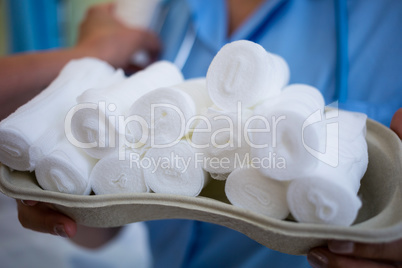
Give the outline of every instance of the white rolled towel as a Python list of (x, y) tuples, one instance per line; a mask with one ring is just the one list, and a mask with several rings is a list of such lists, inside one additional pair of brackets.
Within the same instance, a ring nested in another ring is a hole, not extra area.
[(142, 167), (139, 165), (141, 156), (141, 152), (134, 150), (126, 151), (125, 157), (119, 158), (118, 154), (111, 154), (99, 160), (91, 172), (90, 179), (92, 185), (92, 189), (96, 195), (127, 193), (141, 193), (148, 192), (149, 190), (145, 183)]
[(149, 188), (156, 193), (160, 193), (180, 195), (191, 196), (198, 196), (207, 182), (207, 173), (203, 171), (202, 166), (196, 154), (189, 144), (184, 139), (177, 144), (170, 148), (150, 148), (146, 153), (142, 161), (143, 170), (145, 181)]
[(310, 107), (311, 111), (323, 110), (325, 105), (325, 101), (320, 91), (314, 87), (306, 84), (292, 84), (283, 88), (281, 95), (278, 99), (286, 99), (287, 101), (294, 100), (301, 102), (306, 106)]
[(135, 120), (131, 121), (127, 126), (129, 131), (127, 134), (133, 138), (128, 138), (136, 143), (141, 141), (145, 144), (151, 144), (149, 146), (173, 144), (187, 134), (197, 121), (195, 117), (198, 114), (206, 110), (212, 103), (208, 95), (205, 84), (205, 79), (190, 79), (180, 84), (166, 88), (160, 88), (152, 91), (139, 98), (130, 108), (127, 116), (137, 115), (145, 121)]
[[(97, 59), (91, 58), (85, 58), (77, 60), (72, 60), (65, 66), (55, 80), (45, 89), (38, 95), (0, 123), (0, 162), (14, 169), (24, 171), (33, 171), (40, 157), (51, 151), (56, 144), (57, 138), (53, 135), (57, 135), (65, 129), (63, 125), (67, 112), (76, 104), (76, 97), (89, 88), (107, 85), (112, 81), (111, 77), (115, 76), (115, 69), (107, 63)], [(35, 154), (31, 155), (30, 150), (32, 146), (36, 146), (34, 150)], [(45, 139), (41, 138), (46, 135)]]
[(151, 25), (152, 20), (155, 15), (155, 13), (161, 0), (115, 0), (116, 4), (115, 11), (116, 16), (123, 22), (126, 26), (136, 28), (143, 28), (148, 29)]
[(367, 132), (366, 123), (367, 119), (367, 115), (363, 113), (342, 110), (330, 108), (325, 112), (326, 124), (335, 122), (339, 124), (339, 130), (340, 128), (339, 137), (342, 139), (349, 141), (353, 141), (357, 138), (360, 139), (362, 134), (365, 138)]
[(207, 87), (212, 100), (221, 109), (229, 111), (235, 111), (237, 107), (238, 102), (241, 102), (243, 107), (247, 108), (251, 107), (268, 98), (279, 95), (283, 87), (288, 84), (289, 78), (289, 68), (285, 60), (279, 56), (268, 52), (261, 45), (245, 40), (240, 40), (227, 44), (221, 48), (212, 61), (207, 72)]
[(250, 166), (244, 166), (246, 167), (239, 168), (233, 171), (227, 178), (225, 186), (225, 192), (228, 199), (233, 205), (259, 213), (271, 217), (279, 219), (285, 219), (289, 214), (289, 210), (286, 199), (287, 183), (271, 179), (262, 175), (257, 169)]
[[(339, 124), (339, 128), (335, 129), (328, 129), (326, 134), (328, 137), (325, 155), (318, 157), (320, 160), (317, 169), (307, 175), (302, 176), (291, 182), (288, 190), (287, 197), (288, 202), (292, 215), (300, 222), (327, 224), (348, 226), (352, 224), (356, 217), (361, 206), (361, 201), (358, 196), (358, 191), (360, 187), (360, 182), (367, 168), (368, 162), (368, 158), (367, 143), (365, 139), (365, 127), (366, 115), (343, 111), (331, 111), (331, 113), (339, 114), (338, 118), (330, 116), (332, 123), (336, 119)], [(339, 159), (336, 162), (330, 161), (332, 159)]]
[[(251, 110), (245, 109), (241, 112), (236, 113), (219, 111), (210, 108), (204, 119), (200, 121), (193, 131), (191, 139), (191, 144), (203, 160), (203, 167), (208, 173), (223, 174), (229, 173), (238, 167), (249, 163), (250, 144), (246, 141), (243, 131), (243, 127), (245, 122), (252, 114)], [(225, 176), (219, 176), (222, 180)]]
[(348, 226), (352, 224), (355, 219), (362, 204), (357, 194), (357, 190), (352, 187), (350, 182), (344, 182), (348, 178), (347, 168), (339, 167), (335, 169), (325, 164), (320, 164), (316, 171), (307, 176), (304, 176), (292, 181), (289, 186), (287, 194), (287, 198), (290, 210), (295, 219), (300, 222), (309, 223), (313, 223)]
[(311, 172), (317, 165), (318, 160), (311, 152), (311, 150), (321, 151), (325, 143), (322, 139), (325, 132), (323, 125), (315, 122), (317, 117), (323, 121), (324, 101), (320, 92), (315, 88), (305, 85), (291, 85), (284, 89), (282, 94), (278, 97), (267, 101), (255, 108), (254, 112), (256, 120), (251, 123), (248, 129), (252, 132), (249, 136), (252, 143), (251, 148), (251, 157), (261, 160), (261, 168), (258, 170), (264, 175), (279, 180), (291, 180), (298, 176)]
[[(128, 27), (135, 28), (148, 29), (152, 28), (153, 21), (157, 14), (159, 9), (159, 5), (162, 0), (115, 0), (116, 4), (115, 9), (115, 14), (118, 19)], [(150, 63), (150, 58), (146, 51), (139, 51), (132, 55), (132, 62), (140, 66), (145, 66)]]
[(209, 107), (213, 106), (213, 103), (209, 95), (206, 85), (206, 77), (201, 77), (199, 78), (194, 78), (185, 80), (184, 82), (173, 86), (172, 87), (181, 91), (189, 95), (195, 103), (196, 107), (196, 114), (198, 115), (205, 114), (208, 110)]
[(75, 139), (84, 144), (84, 149), (87, 154), (98, 159), (102, 158), (119, 148), (118, 140), (120, 136), (125, 134), (125, 128), (124, 124), (119, 126), (119, 119), (125, 116), (133, 103), (138, 99), (147, 93), (157, 88), (170, 86), (181, 83), (183, 79), (181, 71), (171, 63), (164, 61), (160, 61), (151, 65), (142, 71), (136, 73), (119, 83), (100, 90), (91, 90), (86, 92), (77, 98), (78, 103), (83, 105), (90, 104), (95, 106), (83, 109), (78, 107), (72, 119), (72, 131)]
[(328, 164), (332, 167), (340, 167), (346, 170), (348, 181), (353, 184), (354, 191), (357, 192), (360, 186), (360, 181), (366, 171), (368, 164), (368, 148), (366, 140), (366, 125), (367, 115), (362, 113), (331, 109), (333, 110), (326, 111), (325, 115), (326, 119), (321, 124), (328, 126), (335, 123), (334, 128), (326, 127), (325, 138), (326, 136), (326, 144), (325, 153), (315, 155), (319, 160), (321, 162)]
[(91, 191), (90, 174), (96, 162), (96, 160), (90, 157), (83, 152), (82, 149), (76, 147), (67, 141), (68, 140), (64, 137), (52, 152), (40, 160), (35, 170), (36, 179), (41, 187), (46, 190), (79, 195), (88, 195)]

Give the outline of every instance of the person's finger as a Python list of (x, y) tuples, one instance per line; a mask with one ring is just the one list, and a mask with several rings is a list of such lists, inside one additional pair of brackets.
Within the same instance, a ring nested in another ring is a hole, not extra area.
[(92, 13), (99, 14), (103, 14), (107, 13), (112, 14), (112, 13), (114, 9), (114, 3), (102, 3), (104, 4), (100, 4), (94, 5), (88, 8), (88, 14)]
[(143, 47), (147, 49), (150, 53), (158, 53), (161, 49), (161, 43), (157, 35), (152, 32), (148, 31), (147, 31), (144, 33), (144, 37), (146, 38), (143, 38), (144, 42)]
[(17, 201), (18, 207), (18, 218), (22, 226), (29, 229), (40, 232), (47, 233), (64, 237), (72, 237), (75, 235), (77, 227), (74, 221), (68, 217), (62, 214), (51, 209), (49, 205), (43, 203), (39, 203), (33, 206), (24, 205), (21, 201)]
[(39, 201), (25, 200), (20, 200), (22, 204), (26, 205), (27, 206), (35, 206), (38, 202)]
[(105, 3), (104, 5), (105, 11), (106, 9), (109, 14), (114, 14), (116, 6), (116, 3), (112, 2), (108, 3)]
[(329, 250), (334, 253), (353, 256), (356, 257), (373, 259), (377, 260), (400, 261), (402, 262), (402, 239), (396, 241), (388, 243), (367, 244), (365, 243), (356, 243), (348, 241), (340, 241), (332, 240), (334, 241), (329, 241), (328, 246)]
[(402, 108), (401, 108), (397, 110), (397, 111), (394, 115), (391, 122), (390, 127), (399, 137), (401, 140), (402, 138)]
[(311, 250), (307, 256), (307, 260), (313, 268), (345, 268), (343, 267), (352, 268), (395, 268), (402, 267), (396, 263), (391, 263), (369, 260), (370, 259), (355, 258), (350, 256), (338, 255), (331, 252), (326, 248), (316, 248)]

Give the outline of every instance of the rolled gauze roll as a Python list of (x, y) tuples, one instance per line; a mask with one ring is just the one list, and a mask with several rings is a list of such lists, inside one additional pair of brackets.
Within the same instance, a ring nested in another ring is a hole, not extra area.
[(287, 195), (288, 203), (292, 214), (297, 221), (308, 223), (315, 223), (348, 226), (353, 223), (361, 206), (361, 202), (355, 192), (336, 180), (340, 179), (330, 170), (327, 171), (322, 171), (322, 174), (315, 174), (292, 181), (289, 187)]
[(135, 27), (148, 29), (150, 26), (154, 15), (161, 0), (115, 0), (116, 4), (115, 11), (116, 16), (125, 24), (130, 27), (136, 28)]
[(361, 201), (357, 195), (357, 191), (348, 183), (344, 179), (349, 177), (345, 169), (339, 171), (325, 164), (320, 164), (320, 166), (315, 172), (308, 176), (305, 175), (291, 182), (288, 189), (287, 198), (290, 210), (295, 219), (300, 222), (326, 224), (348, 226), (353, 223), (361, 206)]
[(99, 159), (113, 152), (119, 147), (118, 138), (120, 134), (125, 134), (125, 124), (119, 125), (119, 119), (127, 114), (130, 107), (135, 101), (147, 93), (157, 88), (170, 86), (181, 83), (183, 79), (181, 72), (173, 64), (166, 61), (160, 61), (151, 65), (144, 70), (136, 73), (121, 82), (106, 88), (97, 90), (89, 90), (77, 98), (78, 102), (83, 105), (90, 104), (94, 105), (94, 107), (84, 109), (79, 106), (72, 119), (72, 131), (75, 138), (86, 145), (85, 152), (92, 157)]
[(326, 120), (320, 123), (328, 127), (331, 124), (335, 124), (335, 128), (326, 127), (326, 144), (325, 153), (316, 155), (317, 158), (322, 162), (329, 164), (333, 167), (337, 165), (344, 168), (347, 168), (347, 177), (349, 178), (349, 182), (354, 183), (353, 189), (357, 192), (360, 186), (360, 181), (366, 171), (368, 164), (368, 149), (365, 137), (367, 132), (366, 125), (367, 115), (359, 112), (353, 112), (335, 109), (331, 109), (325, 113)]
[(262, 175), (257, 169), (250, 166), (244, 166), (246, 167), (239, 168), (233, 171), (227, 178), (225, 186), (225, 192), (228, 199), (233, 205), (240, 207), (271, 217), (279, 219), (285, 219), (289, 214), (289, 210), (286, 199), (287, 183), (271, 179)]
[(252, 107), (263, 100), (280, 94), (281, 90), (289, 81), (289, 69), (287, 64), (284, 59), (279, 56), (267, 52), (261, 45), (245, 40), (240, 40), (227, 44), (221, 48), (212, 61), (207, 72), (207, 86), (211, 99), (219, 108), (229, 111), (235, 111), (239, 102), (246, 108)]
[(202, 164), (200, 164), (194, 151), (188, 143), (184, 139), (177, 144), (169, 148), (150, 148), (146, 153), (142, 161), (143, 170), (145, 181), (150, 189), (157, 193), (172, 194), (190, 196), (197, 196), (206, 184), (208, 176), (202, 169)]
[(304, 174), (309, 174), (317, 165), (318, 160), (311, 152), (311, 150), (320, 151), (325, 143), (322, 138), (325, 133), (323, 125), (315, 122), (317, 117), (322, 120), (324, 109), (324, 101), (320, 92), (315, 88), (305, 85), (300, 84), (287, 87), (283, 90), (282, 94), (276, 98), (267, 101), (261, 105), (255, 108), (254, 113), (257, 119), (250, 124), (250, 129), (264, 129), (268, 131), (253, 131), (249, 136), (252, 143), (251, 148), (251, 157), (260, 159), (262, 164), (259, 170), (262, 174), (268, 177), (279, 180), (291, 180)]
[[(85, 58), (77, 60), (73, 60), (64, 66), (57, 78), (45, 89), (38, 95), (30, 101), (19, 108), (12, 114), (0, 123), (0, 162), (14, 169), (24, 171), (32, 171), (41, 157), (51, 151), (56, 144), (57, 138), (51, 134), (57, 135), (64, 132), (63, 124), (67, 113), (76, 103), (76, 97), (89, 88), (107, 85), (114, 81), (115, 69), (110, 65), (100, 60), (93, 58)], [(46, 134), (46, 142), (41, 142), (43, 138)], [(35, 146), (35, 150), (31, 150), (32, 146)], [(34, 155), (30, 154), (34, 151)]]
[(190, 79), (180, 84), (166, 88), (161, 88), (151, 91), (140, 98), (129, 108), (128, 116), (135, 115), (141, 117), (145, 121), (135, 120), (129, 122), (127, 126), (129, 131), (128, 135), (133, 138), (127, 140), (132, 140), (137, 143), (142, 139), (151, 146), (160, 145), (164, 145), (175, 142), (187, 134), (197, 121), (194, 117), (199, 113), (206, 110), (212, 104), (208, 96), (205, 85), (205, 79)]
[(325, 101), (320, 91), (314, 87), (306, 84), (292, 84), (285, 87), (282, 92), (280, 98), (285, 98), (288, 100), (293, 100), (302, 101), (306, 106), (310, 107), (313, 112), (319, 110), (323, 111), (325, 105)]
[[(250, 110), (244, 109), (243, 113), (237, 112), (239, 113), (226, 112), (210, 109), (208, 113), (205, 116), (204, 120), (200, 120), (199, 124), (194, 128), (191, 139), (191, 144), (198, 154), (202, 157), (203, 163), (203, 167), (208, 173), (224, 174), (229, 173), (241, 165), (248, 164), (249, 160), (250, 146), (243, 134), (243, 130), (244, 122), (250, 117), (252, 113)], [(224, 175), (219, 177), (223, 179)]]
[[(365, 138), (365, 126), (362, 125), (362, 119), (365, 123), (365, 116), (361, 114), (339, 111), (339, 115), (336, 119), (339, 123), (339, 136), (338, 129), (327, 131), (326, 135), (328, 136), (325, 156), (319, 157), (320, 160), (317, 169), (307, 175), (304, 175), (291, 182), (288, 189), (287, 198), (292, 215), (300, 222), (339, 225), (347, 226), (352, 224), (356, 217), (361, 206), (361, 201), (357, 195), (360, 185), (360, 181), (366, 171), (368, 163), (368, 159), (367, 144)], [(338, 162), (329, 161), (337, 158), (340, 158)], [(331, 113), (338, 113), (338, 111), (331, 111)]]
[(129, 193), (139, 193), (148, 192), (149, 190), (145, 183), (142, 167), (139, 165), (141, 156), (141, 152), (133, 150), (126, 152), (123, 158), (119, 158), (118, 154), (116, 153), (111, 154), (99, 160), (91, 172), (90, 179), (94, 193), (98, 195), (108, 194)]
[[(115, 0), (116, 4), (115, 9), (115, 14), (118, 19), (128, 27), (134, 28), (149, 29), (153, 26), (152, 25), (153, 20), (159, 9), (159, 5), (162, 0)], [(150, 58), (146, 51), (139, 51), (132, 55), (132, 61), (133, 63), (143, 67), (150, 63)]]
[(172, 87), (177, 89), (189, 95), (196, 105), (196, 114), (198, 115), (206, 113), (209, 107), (213, 106), (213, 103), (209, 95), (206, 85), (206, 78), (196, 78), (188, 79), (181, 83)]
[(70, 143), (64, 138), (51, 153), (46, 156), (39, 161), (35, 171), (36, 178), (39, 184), (43, 189), (53, 191), (64, 193), (82, 195), (88, 195), (91, 191), (90, 174), (96, 162), (96, 160), (85, 154), (81, 149), (76, 147)]
[[(139, 142), (141, 139), (146, 138), (147, 142), (151, 142), (151, 146), (158, 145), (165, 145), (179, 140), (188, 132), (188, 128), (186, 125), (190, 118), (194, 116), (196, 110), (194, 101), (189, 96), (189, 95), (179, 90), (172, 88), (159, 88), (143, 96), (135, 102), (130, 110), (130, 115), (135, 115), (139, 116), (145, 120), (147, 130), (142, 132), (141, 122), (137, 120), (129, 123), (128, 128), (134, 137), (135, 142)], [(148, 136), (144, 137), (148, 132)]]

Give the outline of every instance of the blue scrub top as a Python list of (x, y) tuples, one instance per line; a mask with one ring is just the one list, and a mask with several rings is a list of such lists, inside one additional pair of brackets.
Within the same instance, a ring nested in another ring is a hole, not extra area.
[[(289, 65), (291, 73), (290, 83), (305, 83), (317, 87), (323, 94), (327, 104), (337, 101), (336, 82), (337, 46), (335, 1), (323, 0), (267, 0), (232, 36), (227, 36), (227, 16), (225, 0), (174, 0), (166, 2), (169, 8), (160, 34), (164, 47), (161, 58), (174, 61), (189, 28), (192, 27), (197, 33), (195, 41), (182, 71), (186, 78), (205, 76), (209, 65), (214, 56), (225, 43), (241, 39), (247, 39), (261, 44), (266, 50), (284, 57)], [(402, 0), (348, 0), (347, 4), (348, 38), (348, 48), (347, 52), (349, 64), (348, 85), (348, 97), (346, 101), (339, 104), (340, 108), (366, 113), (369, 117), (388, 126), (395, 111), (402, 106), (402, 74)], [(279, 253), (262, 246), (243, 235), (227, 228), (207, 223), (184, 220), (164, 220), (147, 223), (150, 229), (151, 243), (156, 267), (309, 267), (304, 256), (292, 256)]]

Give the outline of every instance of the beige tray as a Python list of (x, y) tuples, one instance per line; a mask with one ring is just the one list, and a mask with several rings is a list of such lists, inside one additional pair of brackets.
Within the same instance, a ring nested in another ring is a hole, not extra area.
[(401, 141), (391, 130), (376, 122), (367, 120), (368, 129), (367, 138), (369, 153), (369, 164), (368, 169), (362, 181), (362, 185), (359, 194), (362, 198), (363, 204), (355, 224), (350, 227), (343, 227), (298, 223), (288, 220), (284, 221), (274, 219), (261, 215), (230, 205), (224, 195), (224, 182), (214, 181), (207, 186), (199, 197), (190, 197), (151, 193), (145, 194), (129, 194), (93, 196), (81, 196), (64, 194), (42, 190), (36, 182), (34, 175), (27, 172), (11, 172), (5, 165), (0, 165), (0, 190), (8, 196), (18, 199), (34, 200), (52, 203), (61, 211), (81, 224), (96, 227), (106, 227), (119, 226), (133, 222), (160, 219), (188, 219), (209, 222), (225, 226), (243, 233), (258, 242), (272, 249), (291, 254), (305, 254), (312, 247), (324, 244), (326, 239), (344, 239), (365, 242), (386, 242), (402, 237), (402, 174), (401, 170), (402, 158), (402, 150)]

